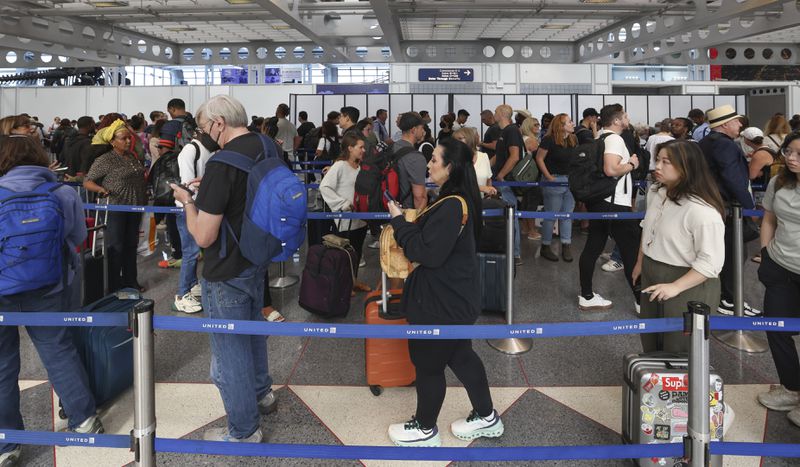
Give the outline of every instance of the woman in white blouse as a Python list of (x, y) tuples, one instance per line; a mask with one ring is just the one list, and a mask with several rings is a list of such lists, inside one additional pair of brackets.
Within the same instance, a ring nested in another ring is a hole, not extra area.
[(479, 189), (483, 197), (497, 195), (497, 189), (491, 185), (491, 176), (492, 178), (491, 164), (487, 154), (478, 150), (478, 146), (480, 139), (476, 130), (471, 127), (464, 127), (454, 132), (452, 136), (456, 139), (464, 143), (469, 147), (473, 149), (473, 163), (476, 174)]
[[(698, 301), (708, 304), (716, 304), (719, 298), (720, 288), (719, 276), (724, 260), (724, 204), (701, 150), (695, 142), (674, 140), (658, 145), (654, 175), (655, 181), (647, 196), (647, 210), (642, 225), (643, 231), (638, 260), (631, 275), (635, 284), (641, 279), (642, 293), (641, 318), (658, 318), (657, 302), (663, 302), (665, 317), (681, 317), (688, 301)], [(641, 334), (642, 344), (645, 352), (660, 350), (675, 352), (688, 352), (689, 340), (680, 333), (668, 333), (663, 336), (663, 348), (658, 348), (658, 334)]]
[[(356, 178), (360, 170), (360, 165), (365, 153), (365, 142), (359, 134), (349, 133), (341, 139), (341, 155), (326, 172), (320, 184), (319, 190), (323, 199), (332, 212), (353, 212), (353, 204)], [(349, 239), (351, 244), (358, 254), (359, 258), (362, 257), (363, 245), (367, 232), (367, 226), (365, 220), (355, 219), (335, 219), (340, 236)], [(371, 291), (367, 285), (357, 281), (354, 285), (354, 291)]]

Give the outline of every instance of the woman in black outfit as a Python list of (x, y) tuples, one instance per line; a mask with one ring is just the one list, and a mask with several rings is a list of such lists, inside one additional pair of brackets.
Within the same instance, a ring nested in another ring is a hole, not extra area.
[[(477, 249), (481, 226), (481, 199), (472, 162), (473, 150), (459, 140), (449, 139), (437, 146), (428, 165), (431, 178), (440, 188), (440, 202), (422, 213), (414, 223), (405, 222), (399, 206), (393, 202), (388, 204), (396, 239), (409, 260), (418, 264), (405, 283), (401, 308), (411, 325), (473, 325), (479, 314), (480, 294)], [(467, 390), (473, 409), (467, 418), (451, 423), (452, 433), (460, 439), (469, 440), (481, 437), (499, 437), (505, 428), (493, 406), (485, 369), (481, 360), (472, 348), (471, 340), (413, 340), (409, 342), (410, 357), (416, 368), (417, 415), (407, 422), (389, 426), (389, 437), (398, 446), (441, 446), (441, 441), (436, 422), (446, 394), (445, 368), (449, 366)]]

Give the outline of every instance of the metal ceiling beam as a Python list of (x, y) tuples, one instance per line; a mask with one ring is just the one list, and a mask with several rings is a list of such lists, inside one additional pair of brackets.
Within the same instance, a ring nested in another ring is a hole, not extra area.
[(659, 63), (667, 65), (693, 65), (698, 64), (721, 65), (792, 66), (796, 67), (800, 62), (800, 46), (790, 43), (758, 43), (754, 44), (740, 43), (725, 43), (717, 45), (718, 55), (715, 59), (710, 59), (705, 50), (701, 49), (695, 54), (682, 53), (678, 58), (671, 55), (662, 56), (656, 59)]
[[(148, 60), (160, 63), (171, 64), (176, 62), (165, 57), (163, 52), (168, 48), (175, 51), (178, 45), (154, 37), (123, 29), (108, 26), (98, 23), (65, 18), (50, 20), (28, 16), (4, 16), (3, 21), (0, 25), (0, 34), (21, 37), (42, 42), (48, 44), (58, 44), (67, 47), (73, 47), (83, 50)], [(143, 41), (144, 52), (139, 50), (139, 41)], [(159, 53), (154, 53), (154, 46)]]
[[(119, 15), (151, 15), (172, 14), (181, 15), (197, 13), (229, 13), (233, 12), (250, 13), (262, 12), (264, 8), (255, 4), (246, 4), (244, 5), (196, 6), (192, 7), (170, 6), (163, 8), (109, 7), (100, 9), (94, 8), (81, 9), (69, 8), (49, 8), (19, 9), (29, 14), (39, 16), (96, 17), (101, 17)], [(328, 3), (300, 3), (299, 8), (300, 12), (331, 11), (352, 13), (356, 12), (366, 12), (370, 10), (363, 5), (343, 3), (332, 4)]]
[[(747, 19), (749, 26), (745, 27), (742, 23), (743, 19), (730, 21), (730, 26), (722, 32), (717, 23), (711, 25), (705, 32), (705, 37), (701, 37), (698, 31), (693, 31), (686, 42), (682, 37), (676, 39), (675, 43), (662, 41), (657, 48), (651, 43), (644, 47), (626, 49), (626, 61), (631, 62), (646, 61), (697, 49), (699, 55), (707, 56), (707, 48), (717, 47), (721, 56), (723, 53), (722, 44), (743, 39), (800, 25), (800, 10), (794, 1), (787, 1), (782, 4), (782, 11), (780, 15), (764, 15)], [(682, 58), (685, 62), (687, 54), (683, 54)], [(756, 47), (762, 44), (751, 44)], [(789, 47), (793, 44), (785, 44)]]
[(259, 5), (278, 18), (309, 39), (327, 50), (333, 50), (337, 51), (339, 55), (338, 59), (342, 62), (351, 62), (352, 58), (344, 51), (337, 49), (335, 44), (317, 34), (314, 30), (305, 24), (300, 17), (298, 7), (301, 0), (295, 0), (292, 9), (290, 10), (285, 0), (253, 0)]
[[(706, 2), (695, 2), (695, 11), (689, 16), (644, 16), (619, 22), (600, 31), (589, 35), (576, 43), (577, 55), (580, 62), (588, 62), (598, 59), (605, 59), (611, 55), (630, 49), (674, 37), (677, 39), (683, 34), (705, 28), (751, 13), (781, 4), (783, 0), (722, 0), (719, 8), (713, 11), (709, 10)], [(624, 28), (626, 33), (624, 42), (619, 40), (619, 33)], [(654, 23), (654, 27), (647, 28), (648, 22)], [(638, 28), (638, 35), (633, 32)]]
[(384, 40), (388, 43), (393, 56), (395, 57), (395, 61), (401, 62), (405, 61), (402, 47), (400, 42), (403, 38), (398, 16), (392, 12), (389, 6), (388, 0), (370, 0), (370, 4), (376, 16), (376, 18), (381, 29)]
[[(315, 54), (314, 50), (319, 44), (315, 42), (268, 42), (207, 43), (182, 44), (177, 54), (179, 65), (264, 65), (338, 63), (388, 63), (393, 61), (391, 57), (385, 57), (382, 52), (383, 46), (368, 47), (357, 55), (349, 62), (344, 62), (341, 53), (337, 50), (323, 49), (322, 53)], [(302, 55), (296, 56), (294, 50), (297, 46), (303, 48)], [(278, 48), (284, 48), (281, 53), (276, 52)], [(225, 48), (229, 49), (225, 54), (221, 53)], [(191, 49), (191, 53), (187, 53), (187, 49)], [(240, 48), (245, 50), (240, 54)]]

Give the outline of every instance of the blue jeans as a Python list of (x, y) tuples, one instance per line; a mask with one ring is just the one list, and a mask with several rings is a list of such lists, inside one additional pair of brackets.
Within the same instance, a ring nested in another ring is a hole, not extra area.
[[(230, 435), (237, 438), (247, 438), (259, 428), (259, 414), (257, 402), (271, 391), (272, 381), (268, 369), (266, 337), (216, 333), (210, 335), (211, 349), (211, 379), (219, 390), (228, 418), (228, 427)], [(263, 321), (262, 313), (264, 280), (266, 269), (253, 266), (235, 278), (226, 281), (210, 282), (202, 279), (202, 304), (210, 319), (223, 319)]]
[[(48, 378), (61, 400), (68, 419), (69, 428), (74, 428), (96, 413), (95, 399), (89, 388), (88, 377), (73, 343), (71, 330), (65, 327), (30, 326), (26, 329), (48, 374)], [(18, 384), (20, 369), (20, 340), (18, 326), (0, 326), (0, 429), (24, 430), (23, 420), (20, 410), (20, 390)], [(80, 287), (80, 281), (74, 280), (72, 286), (65, 291), (49, 296), (44, 296), (41, 290), (21, 293), (0, 300), (0, 309), (15, 312), (69, 311), (76, 309), (77, 300), (65, 299), (65, 295), (74, 299), (74, 287)], [(17, 445), (0, 442), (0, 454), (16, 449)]]
[(178, 295), (182, 296), (189, 292), (194, 285), (198, 283), (197, 274), (197, 265), (200, 249), (192, 236), (189, 232), (186, 221), (186, 217), (184, 213), (176, 214), (176, 222), (181, 241), (182, 255), (182, 262), (180, 272)]
[[(546, 186), (542, 188), (544, 200), (544, 210), (548, 212), (573, 212), (575, 205), (575, 201), (571, 192), (568, 186)], [(572, 223), (571, 219), (559, 219), (559, 231), (560, 239), (562, 244), (571, 244)], [(553, 227), (555, 220), (549, 219), (545, 219), (542, 223), (542, 245), (551, 245), (553, 234)], [(568, 177), (564, 175), (554, 175), (556, 182), (568, 182)]]
[[(511, 187), (506, 186), (502, 186), (497, 190), (504, 201), (512, 206), (517, 207), (517, 199)], [(514, 222), (514, 254), (515, 258), (519, 258), (521, 256), (520, 249), (520, 237), (519, 220), (517, 217)]]

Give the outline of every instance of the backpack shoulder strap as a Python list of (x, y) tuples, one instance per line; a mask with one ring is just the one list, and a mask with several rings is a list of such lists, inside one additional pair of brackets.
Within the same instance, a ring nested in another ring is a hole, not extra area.
[(198, 162), (200, 158), (201, 154), (201, 152), (198, 144), (194, 141), (193, 141), (189, 144), (194, 147), (195, 151), (194, 164), (194, 177), (198, 177)]
[(456, 195), (448, 195), (438, 200), (431, 205), (427, 207), (421, 212), (417, 218), (418, 219), (422, 216), (430, 211), (437, 206), (441, 204), (445, 201), (449, 199), (456, 199), (460, 201), (462, 209), (462, 218), (461, 223), (462, 227), (467, 224), (468, 218), (468, 207), (466, 202), (463, 197)]
[(208, 162), (220, 162), (234, 167), (245, 172), (249, 173), (256, 162), (255, 160), (242, 154), (233, 151), (219, 150)]
[(416, 151), (416, 150), (413, 146), (411, 147), (405, 147), (401, 148), (393, 155), (395, 160), (398, 161), (403, 157), (406, 155)]

